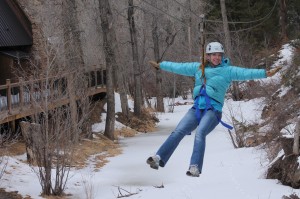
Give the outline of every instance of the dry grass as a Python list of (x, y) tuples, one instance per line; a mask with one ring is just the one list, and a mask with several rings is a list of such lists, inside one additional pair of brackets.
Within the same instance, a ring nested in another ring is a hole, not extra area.
[[(88, 161), (87, 161), (91, 156), (95, 157), (91, 160), (94, 163), (95, 169), (99, 169), (107, 163), (107, 157), (115, 156), (121, 153), (121, 150), (118, 144), (112, 141), (101, 135), (97, 135), (93, 140), (83, 139), (75, 149), (74, 154), (74, 161), (72, 166), (78, 169), (83, 168), (87, 165)], [(14, 156), (21, 155), (26, 153), (25, 143), (23, 141), (19, 141), (5, 147), (0, 148), (0, 156)]]
[(25, 153), (26, 153), (25, 142), (20, 140), (20, 141), (15, 142), (4, 146), (0, 148), (0, 156), (14, 156), (21, 155)]
[(132, 113), (130, 113), (130, 115), (128, 117), (119, 112), (118, 114), (117, 112), (117, 121), (118, 121), (135, 130), (139, 132), (148, 133), (146, 132), (151, 132), (155, 131), (156, 127), (156, 123), (159, 122), (158, 118), (154, 115), (151, 109), (143, 109), (141, 115), (138, 117), (137, 117)]
[(130, 128), (124, 127), (120, 128), (122, 129), (116, 129), (115, 134), (117, 138), (119, 136), (124, 137), (134, 137), (138, 132), (135, 130)]
[(86, 139), (82, 140), (75, 150), (73, 159), (75, 160), (74, 165), (74, 167), (79, 168), (83, 168), (87, 165), (88, 161), (87, 162), (88, 158), (94, 164), (95, 170), (97, 170), (102, 167), (108, 162), (106, 158), (111, 157), (121, 154), (121, 150), (118, 144), (101, 135), (97, 135), (94, 139), (90, 140), (91, 139)]

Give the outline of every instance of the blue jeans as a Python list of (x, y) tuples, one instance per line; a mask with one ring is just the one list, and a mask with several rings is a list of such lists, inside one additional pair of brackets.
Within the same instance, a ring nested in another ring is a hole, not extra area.
[[(212, 110), (208, 110), (201, 118), (199, 125), (195, 115), (196, 109), (191, 108), (180, 121), (176, 128), (162, 145), (157, 152), (156, 155), (159, 155), (161, 157), (160, 164), (161, 167), (164, 167), (173, 153), (184, 136), (191, 134), (191, 132), (197, 128), (195, 135), (194, 144), (192, 155), (190, 161), (190, 165), (197, 165), (200, 172), (202, 171), (203, 161), (205, 149), (206, 136), (218, 125), (219, 121), (217, 117), (221, 118), (222, 114), (221, 112), (217, 112)], [(205, 110), (201, 110), (202, 113)]]

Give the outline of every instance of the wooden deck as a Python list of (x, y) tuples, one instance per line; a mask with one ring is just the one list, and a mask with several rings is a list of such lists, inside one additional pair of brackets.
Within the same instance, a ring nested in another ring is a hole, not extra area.
[[(42, 103), (45, 101), (43, 99), (46, 97), (48, 101), (47, 106), (48, 109), (52, 109), (68, 104), (73, 100), (67, 92), (68, 86), (67, 88), (68, 81), (70, 74), (65, 75), (60, 75), (60, 77), (54, 77), (34, 79), (31, 77), (25, 81), (20, 77), (18, 82), (12, 83), (8, 78), (5, 85), (0, 85), (0, 91), (2, 95), (0, 95), (0, 124), (11, 122), (26, 117), (36, 114), (38, 112), (42, 112), (42, 109), (37, 107), (43, 107), (38, 103)], [(96, 69), (86, 72), (87, 87), (86, 95), (91, 96), (97, 94), (106, 92), (105, 79), (105, 70), (99, 69)], [(45, 88), (45, 81), (52, 82)], [(77, 95), (75, 100), (80, 99)], [(41, 89), (46, 88), (48, 89)]]

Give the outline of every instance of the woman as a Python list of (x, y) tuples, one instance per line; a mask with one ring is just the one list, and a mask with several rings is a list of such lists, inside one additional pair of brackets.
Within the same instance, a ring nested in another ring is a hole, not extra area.
[(224, 47), (218, 42), (210, 42), (206, 48), (206, 61), (204, 75), (201, 69), (200, 63), (196, 62), (186, 63), (165, 62), (157, 63), (150, 60), (150, 64), (157, 69), (161, 69), (170, 72), (187, 76), (193, 76), (195, 79), (195, 86), (193, 90), (194, 105), (181, 120), (175, 129), (157, 151), (155, 155), (148, 158), (147, 161), (151, 168), (158, 170), (159, 166), (164, 167), (180, 142), (184, 136), (189, 134), (196, 129), (193, 150), (188, 171), (186, 173), (188, 176), (197, 177), (201, 174), (205, 149), (205, 144), (206, 136), (217, 126), (219, 122), (226, 126), (221, 120), (222, 114), (222, 109), (224, 102), (225, 94), (232, 81), (240, 81), (258, 79), (264, 78), (272, 76), (282, 68), (278, 67), (270, 71), (266, 71), (265, 69), (249, 69), (237, 67), (229, 65), (228, 60), (224, 59)]

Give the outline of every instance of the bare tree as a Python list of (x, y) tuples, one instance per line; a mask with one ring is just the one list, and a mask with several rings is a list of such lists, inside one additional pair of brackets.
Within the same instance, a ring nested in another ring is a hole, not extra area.
[(287, 31), (288, 18), (287, 17), (287, 9), (286, 0), (280, 0), (279, 2), (280, 8), (279, 12), (280, 18), (279, 16), (280, 21), (281, 31), (281, 37), (282, 41), (286, 41), (288, 40)]
[[(42, 188), (42, 195), (62, 195), (68, 180), (68, 176), (73, 160), (73, 153), (82, 128), (87, 121), (90, 110), (90, 102), (88, 96), (87, 82), (86, 75), (80, 70), (76, 70), (73, 65), (62, 65), (57, 61), (57, 57), (61, 54), (61, 50), (66, 50), (64, 42), (59, 42), (57, 47), (45, 40), (45, 54), (47, 58), (46, 63), (41, 67), (33, 61), (30, 67), (31, 74), (31, 78), (23, 83), (27, 94), (28, 92), (30, 97), (31, 108), (34, 112), (34, 116), (31, 119), (30, 123), (26, 123), (22, 125), (22, 133), (31, 149), (32, 160), (30, 160), (30, 164), (38, 167), (31, 167), (37, 172)], [(69, 61), (67, 55), (65, 63)], [(54, 173), (51, 171), (54, 167)]]
[(240, 148), (245, 146), (246, 137), (246, 133), (241, 127), (245, 126), (246, 122), (246, 121), (243, 115), (240, 106), (239, 109), (240, 121), (236, 119), (237, 110), (234, 110), (231, 104), (228, 104), (227, 107), (229, 111), (229, 115), (226, 115), (231, 122), (233, 126), (233, 130), (232, 131), (228, 129), (229, 134), (234, 148)]
[[(228, 23), (227, 16), (225, 0), (220, 0), (221, 7), (221, 11), (223, 20), (223, 27), (225, 34), (225, 40), (226, 54), (231, 58), (232, 58), (232, 54), (231, 50), (232, 48), (231, 44), (231, 40)], [(238, 84), (237, 82), (233, 82), (232, 87), (233, 85), (233, 96), (235, 100), (239, 100), (240, 99), (239, 95), (239, 91)]]
[(100, 11), (101, 25), (103, 33), (103, 43), (105, 55), (107, 80), (106, 79), (107, 85), (107, 115), (106, 122), (105, 131), (104, 135), (108, 137), (109, 139), (113, 140), (115, 139), (114, 135), (115, 115), (115, 106), (114, 91), (113, 70), (115, 65), (116, 67), (116, 62), (114, 50), (112, 44), (116, 43), (114, 35), (114, 32), (112, 32), (112, 14), (108, 0), (99, 0), (99, 7)]
[(2, 178), (5, 173), (6, 168), (8, 164), (8, 158), (6, 155), (7, 149), (7, 145), (9, 145), (17, 140), (17, 136), (13, 136), (13, 134), (10, 130), (10, 129), (5, 128), (3, 124), (1, 124), (0, 127), (1, 134), (0, 135), (0, 148), (1, 146), (0, 155), (0, 179)]
[(0, 180), (2, 178), (5, 172), (8, 162), (8, 158), (4, 156), (1, 156), (0, 159), (0, 169), (1, 167), (0, 172)]
[[(159, 49), (159, 39), (158, 28), (157, 17), (155, 16), (153, 16), (152, 29), (152, 35), (154, 51), (154, 56), (155, 60), (159, 63), (161, 61)], [(156, 73), (156, 80), (157, 96), (156, 94), (157, 102), (157, 111), (160, 112), (164, 112), (164, 107), (162, 89), (162, 74), (161, 70), (157, 70)]]
[(116, 38), (115, 28), (110, 28), (110, 35), (112, 48), (114, 51), (114, 57), (112, 57), (113, 66), (115, 75), (117, 81), (115, 81), (117, 86), (117, 89), (120, 95), (121, 107), (123, 115), (124, 115), (127, 117), (129, 117), (129, 110), (127, 94), (126, 89), (127, 81), (126, 83), (124, 74), (125, 75), (124, 71), (125, 69), (123, 62), (122, 64), (120, 63), (118, 58), (120, 54), (119, 49), (118, 42)]
[[(162, 61), (165, 55), (165, 54), (174, 43), (177, 33), (181, 30), (180, 28), (177, 32), (176, 30), (174, 31), (172, 26), (166, 26), (168, 27), (164, 29), (165, 34), (167, 35), (163, 35), (160, 27), (159, 21), (162, 17), (162, 15), (156, 14), (152, 14), (152, 22), (151, 26), (152, 32), (151, 30), (152, 35), (153, 45), (154, 58), (158, 63)], [(162, 71), (157, 69), (156, 74), (156, 92), (157, 106), (156, 108), (158, 112), (164, 112), (164, 105), (163, 96), (164, 98), (163, 92), (163, 88)], [(158, 7), (158, 4), (156, 0), (150, 2), (156, 7)], [(175, 82), (174, 85), (174, 90), (175, 88)], [(171, 24), (170, 20), (169, 23)]]
[(126, 85), (125, 78), (122, 71), (123, 69), (124, 68), (117, 64), (115, 65), (118, 66), (116, 71), (117, 75), (116, 74), (118, 81), (117, 80), (118, 89), (120, 96), (121, 106), (122, 112), (127, 118), (129, 115), (129, 110), (127, 94), (126, 89)]
[[(159, 39), (160, 35), (158, 33), (158, 28), (157, 19), (155, 16), (153, 23), (152, 35), (154, 46), (154, 52), (155, 60), (157, 60), (157, 62), (161, 62), (162, 58), (163, 60), (164, 55), (167, 51), (173, 44), (178, 31), (174, 33), (170, 32), (168, 32), (165, 40), (166, 44), (166, 46), (162, 54), (161, 55), (159, 49), (162, 48), (159, 44), (160, 43)], [(164, 112), (164, 107), (162, 87), (163, 87), (162, 82), (162, 72), (159, 70), (157, 70), (156, 73), (156, 78), (157, 96), (156, 94), (157, 100), (157, 111), (162, 112)], [(173, 89), (175, 90), (175, 77), (174, 75)]]
[[(78, 20), (76, 12), (76, 1), (65, 1), (62, 5), (62, 15), (63, 21), (62, 19), (63, 33), (64, 41), (68, 41), (64, 43), (64, 53), (66, 57), (65, 62), (67, 68), (71, 70), (75, 70), (79, 73), (84, 73), (83, 56), (80, 39), (80, 31), (78, 25)], [(77, 88), (70, 84), (67, 85), (68, 92), (70, 96), (70, 101), (71, 115), (73, 124), (72, 125), (74, 129), (76, 126), (77, 116), (75, 94), (75, 89)], [(77, 78), (75, 73), (71, 73), (67, 78), (67, 82), (74, 82)]]
[(142, 95), (141, 78), (141, 72), (139, 60), (138, 43), (136, 25), (135, 27), (134, 12), (134, 7), (133, 0), (128, 0), (128, 20), (130, 33), (130, 37), (132, 53), (132, 61), (134, 72), (134, 90), (135, 88), (134, 95), (134, 113), (136, 116), (140, 116), (143, 105)]
[[(74, 149), (78, 141), (83, 128), (88, 121), (90, 110), (90, 104), (87, 86), (88, 82), (83, 63), (80, 36), (80, 31), (78, 27), (78, 21), (76, 17), (76, 6), (75, 2), (63, 2), (63, 4), (57, 4), (53, 1), (44, 3), (41, 11), (47, 13), (47, 17), (42, 17), (40, 25), (39, 50), (33, 54), (29, 68), (21, 68), (15, 73), (24, 79), (23, 86), (29, 100), (27, 105), (31, 105), (31, 109), (34, 113), (29, 122), (22, 124), (22, 132), (27, 144), (29, 158), (29, 162), (39, 178), (43, 195), (62, 195), (65, 189), (70, 169), (73, 164), (73, 159)], [(63, 20), (59, 20), (58, 14), (63, 15)], [(42, 61), (39, 57), (43, 57)]]

